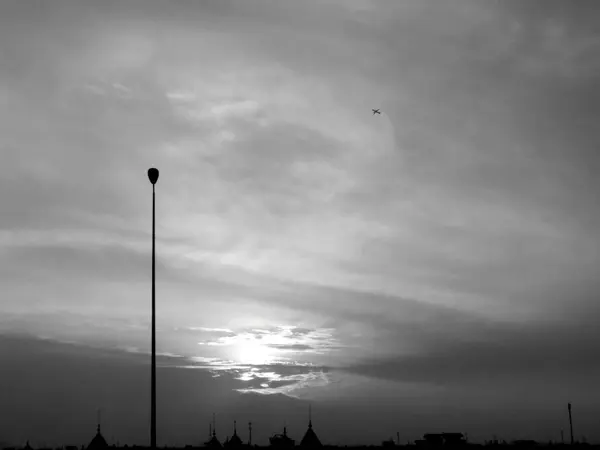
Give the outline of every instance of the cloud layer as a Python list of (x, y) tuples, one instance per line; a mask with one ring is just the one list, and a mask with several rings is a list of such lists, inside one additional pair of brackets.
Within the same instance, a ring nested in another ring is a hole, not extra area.
[[(531, 408), (545, 409), (556, 391), (556, 402), (581, 401), (593, 390), (598, 336), (591, 318), (598, 314), (599, 212), (597, 195), (598, 141), (598, 10), (593, 0), (572, 5), (564, 1), (482, 3), (474, 1), (391, 3), (356, 1), (257, 2), (251, 6), (242, 1), (174, 2), (78, 2), (63, 0), (46, 5), (11, 0), (0, 4), (0, 152), (0, 278), (3, 288), (0, 330), (99, 348), (126, 349), (132, 355), (148, 352), (151, 197), (145, 170), (153, 165), (161, 170), (157, 188), (157, 312), (158, 348), (191, 390), (217, 386), (214, 403), (248, 391), (268, 393), (260, 407), (277, 409), (267, 397), (344, 402), (410, 398), (406, 412), (422, 400), (431, 413), (436, 398), (448, 405), (460, 399), (474, 429), (487, 430), (476, 418), (482, 412), (497, 418), (511, 406), (489, 407), (502, 397), (486, 393), (492, 378), (502, 395), (532, 388)], [(548, 439), (558, 427), (547, 413), (547, 427), (534, 432)], [(530, 386), (540, 377), (550, 380), (547, 392)], [(344, 426), (332, 424), (331, 440), (341, 439)], [(518, 426), (498, 419), (507, 433), (516, 434)], [(467, 388), (478, 385), (480, 401)]]

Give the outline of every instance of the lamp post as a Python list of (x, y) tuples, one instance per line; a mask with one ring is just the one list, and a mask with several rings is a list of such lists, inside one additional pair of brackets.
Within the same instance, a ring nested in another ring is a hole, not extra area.
[(155, 190), (154, 186), (158, 180), (159, 172), (157, 168), (150, 168), (148, 171), (148, 177), (152, 185), (152, 243), (152, 321), (151, 340), (152, 344), (151, 367), (151, 449), (156, 450), (156, 358), (155, 335)]

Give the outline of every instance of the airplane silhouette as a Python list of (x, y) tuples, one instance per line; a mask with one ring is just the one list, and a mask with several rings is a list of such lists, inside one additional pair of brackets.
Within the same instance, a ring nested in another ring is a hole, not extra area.
[(377, 114), (381, 114), (379, 109), (372, 109), (373, 113), (373, 115)]

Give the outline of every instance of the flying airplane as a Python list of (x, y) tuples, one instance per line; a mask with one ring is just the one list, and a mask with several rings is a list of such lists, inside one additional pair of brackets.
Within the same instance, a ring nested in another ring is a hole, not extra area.
[(373, 113), (373, 115), (377, 114), (381, 114), (379, 109), (372, 109)]

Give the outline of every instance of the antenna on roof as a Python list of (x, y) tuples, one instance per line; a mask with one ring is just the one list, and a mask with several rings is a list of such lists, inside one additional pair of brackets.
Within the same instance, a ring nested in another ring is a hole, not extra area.
[(309, 428), (312, 428), (312, 420), (310, 419), (312, 419), (311, 415), (312, 417), (311, 410), (311, 405), (309, 402)]
[(569, 401), (568, 406), (569, 418), (570, 426), (571, 444), (572, 445), (574, 445), (573, 426), (572, 421), (571, 407), (571, 404)]

